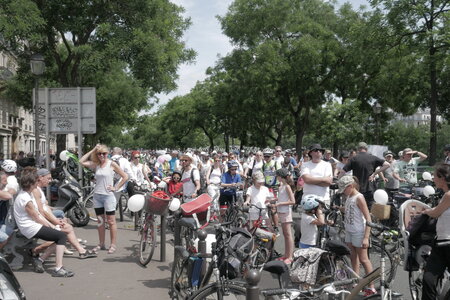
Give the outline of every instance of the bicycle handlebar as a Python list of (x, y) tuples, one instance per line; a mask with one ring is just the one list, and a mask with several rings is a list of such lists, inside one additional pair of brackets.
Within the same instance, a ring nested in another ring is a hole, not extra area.
[(392, 229), (388, 227), (381, 224), (374, 223), (370, 222), (366, 222), (367, 226), (383, 231), (388, 231)]
[(348, 285), (355, 283), (358, 279), (354, 278), (353, 279), (349, 279), (326, 284), (314, 289), (303, 290), (289, 289), (277, 289), (263, 290), (262, 293), (265, 296), (271, 296), (282, 295), (291, 292), (300, 292), (300, 295), (314, 295), (314, 294), (322, 292), (326, 287), (332, 286), (336, 287)]

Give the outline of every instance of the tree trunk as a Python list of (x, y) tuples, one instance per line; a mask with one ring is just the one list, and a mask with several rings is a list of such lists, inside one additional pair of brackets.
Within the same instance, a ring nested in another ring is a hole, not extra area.
[(429, 164), (434, 165), (436, 161), (437, 141), (437, 122), (436, 118), (437, 114), (437, 101), (438, 99), (437, 84), (436, 65), (434, 55), (435, 51), (433, 47), (430, 51), (430, 94), (431, 92), (430, 99), (430, 117), (431, 115), (430, 124), (430, 139), (429, 160)]
[(227, 133), (225, 134), (224, 135), (225, 151), (228, 152), (229, 152), (229, 136)]
[(66, 149), (66, 134), (57, 134), (56, 137), (56, 142), (57, 146), (56, 153), (56, 157), (59, 157), (59, 153)]

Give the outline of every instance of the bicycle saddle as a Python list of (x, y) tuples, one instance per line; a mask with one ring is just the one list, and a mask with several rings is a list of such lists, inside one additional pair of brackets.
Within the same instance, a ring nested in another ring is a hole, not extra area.
[(280, 276), (284, 273), (288, 271), (288, 268), (286, 264), (282, 261), (270, 261), (264, 265), (263, 270), (264, 270), (277, 275)]
[(195, 220), (192, 218), (181, 218), (179, 221), (179, 225), (182, 226), (195, 230), (197, 229), (197, 225)]

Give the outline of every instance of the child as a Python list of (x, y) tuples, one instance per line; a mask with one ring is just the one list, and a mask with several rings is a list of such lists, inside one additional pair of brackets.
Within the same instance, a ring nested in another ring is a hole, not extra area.
[(281, 223), (285, 244), (285, 255), (277, 260), (283, 260), (288, 265), (292, 263), (292, 258), (294, 245), (293, 238), (291, 230), (292, 216), (292, 211), (291, 206), (295, 204), (295, 199), (290, 185), (294, 184), (290, 174), (290, 172), (285, 168), (281, 168), (276, 171), (277, 180), (280, 184), (278, 194), (278, 200), (276, 206), (278, 212), (278, 216)]
[[(252, 176), (253, 184), (248, 188), (244, 205), (252, 204), (259, 208), (266, 208), (266, 203), (271, 200), (270, 195), (269, 189), (265, 185), (265, 178), (262, 172), (255, 172)], [(260, 210), (254, 207), (250, 207), (249, 212), (250, 226), (252, 227), (254, 221), (258, 220), (259, 216)], [(267, 208), (262, 213), (262, 217), (265, 221), (267, 226), (273, 231), (271, 223), (267, 213)]]
[(317, 243), (318, 230), (317, 226), (324, 225), (325, 223), (323, 214), (320, 208), (319, 197), (315, 195), (311, 194), (303, 197), (301, 204), (304, 211), (303, 212), (301, 218), (301, 235), (299, 247), (304, 249), (306, 248), (315, 247)]
[[(359, 272), (359, 261), (362, 265), (368, 275), (373, 269), (372, 265), (368, 257), (368, 253), (367, 249), (369, 245), (370, 227), (366, 226), (366, 222), (371, 222), (370, 214), (364, 197), (358, 190), (358, 185), (356, 177), (346, 175), (339, 179), (338, 184), (339, 188), (338, 193), (344, 193), (347, 197), (345, 204), (345, 216), (344, 220), (346, 237), (345, 235), (345, 241), (351, 250), (350, 256), (353, 270), (358, 274)], [(369, 288), (365, 290), (365, 296), (369, 296), (376, 293), (373, 282), (371, 283)]]

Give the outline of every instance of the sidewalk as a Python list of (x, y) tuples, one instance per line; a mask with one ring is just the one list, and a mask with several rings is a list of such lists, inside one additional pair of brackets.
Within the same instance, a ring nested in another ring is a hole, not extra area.
[[(169, 299), (170, 271), (173, 255), (173, 247), (171, 243), (167, 243), (166, 262), (160, 262), (160, 239), (158, 235), (158, 243), (152, 260), (145, 268), (139, 265), (138, 256), (139, 237), (137, 232), (133, 230), (132, 223), (128, 221), (118, 222), (118, 240), (117, 251), (113, 254), (107, 254), (107, 251), (100, 251), (97, 258), (92, 258), (80, 260), (77, 253), (71, 256), (64, 256), (64, 266), (68, 269), (75, 272), (75, 276), (71, 278), (54, 278), (47, 272), (42, 274), (34, 273), (31, 265), (25, 267), (15, 273), (29, 300), (44, 300), (57, 297), (64, 300), (97, 299), (142, 299), (146, 298), (157, 299)], [(88, 241), (87, 248), (92, 248), (98, 244), (97, 230), (95, 225), (92, 221), (85, 227), (75, 229), (77, 236)], [(46, 269), (54, 267), (54, 257), (50, 257), (50, 261), (44, 265)], [(168, 240), (172, 239), (172, 235), (167, 235)], [(107, 248), (109, 245), (109, 237), (107, 237)]]

